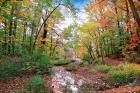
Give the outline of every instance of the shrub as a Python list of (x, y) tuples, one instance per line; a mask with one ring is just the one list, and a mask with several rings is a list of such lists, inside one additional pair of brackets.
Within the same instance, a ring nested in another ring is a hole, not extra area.
[(78, 66), (76, 64), (72, 63), (70, 63), (67, 68), (68, 71), (73, 71), (78, 69)]
[(40, 59), (37, 60), (36, 65), (36, 69), (38, 73), (42, 72), (40, 73), (48, 72), (46, 73), (50, 72), (50, 68), (49, 70), (50, 66), (50, 58), (46, 55), (42, 55)]
[(132, 52), (130, 53), (129, 53), (125, 55), (125, 59), (124, 60), (131, 63), (135, 62), (136, 63), (140, 63), (140, 55), (134, 52), (135, 53)]
[(107, 73), (111, 68), (111, 66), (107, 65), (95, 65), (94, 68), (95, 70), (100, 72), (103, 73)]
[(110, 74), (109, 79), (109, 83), (114, 86), (116, 86), (125, 85), (125, 84), (133, 82), (137, 75), (138, 76), (140, 73), (140, 69), (137, 65), (129, 64), (125, 64), (117, 67), (112, 68), (109, 72), (109, 76)]
[(133, 73), (131, 72), (124, 72), (118, 71), (110, 74), (110, 78), (109, 81), (110, 79), (110, 84), (114, 86), (118, 86), (122, 85), (133, 82), (134, 78), (135, 78)]
[(92, 60), (91, 59), (90, 54), (88, 53), (86, 53), (83, 58), (83, 60), (88, 61)]
[(6, 80), (11, 78), (15, 76), (19, 76), (22, 72), (22, 68), (23, 66), (22, 62), (15, 62), (11, 61), (7, 61), (0, 64), (0, 78), (5, 79)]
[(33, 68), (33, 62), (27, 61), (29, 62), (24, 62), (24, 68), (28, 70), (29, 69)]
[(49, 56), (41, 52), (41, 50), (35, 50), (33, 53), (32, 58), (34, 63), (33, 63), (35, 66), (35, 70), (38, 72), (36, 73), (41, 73), (48, 72), (46, 73), (50, 72), (50, 69), (48, 69), (52, 66), (50, 66), (51, 62), (50, 64), (50, 60)]
[(81, 67), (89, 64), (88, 62), (83, 60), (83, 61), (79, 63), (79, 67), (80, 65)]
[(37, 49), (33, 51), (32, 60), (34, 61), (39, 60), (42, 56), (43, 54), (41, 50)]
[(94, 65), (98, 64), (97, 65), (105, 64), (105, 62), (99, 58), (98, 58), (94, 60)]
[(128, 53), (125, 57), (125, 61), (130, 62), (131, 62), (131, 63), (135, 61), (135, 55), (131, 54), (128, 55)]
[(53, 60), (51, 64), (54, 65), (65, 65), (70, 63), (72, 61), (70, 60), (66, 59), (68, 60), (60, 59), (58, 60)]
[(27, 91), (29, 91), (31, 93), (49, 93), (45, 88), (45, 81), (41, 78), (43, 77), (37, 76), (35, 76), (31, 78), (32, 79), (28, 81), (27, 86)]

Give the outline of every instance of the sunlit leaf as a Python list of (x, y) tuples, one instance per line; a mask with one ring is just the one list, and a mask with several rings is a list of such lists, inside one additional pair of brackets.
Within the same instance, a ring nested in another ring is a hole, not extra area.
[[(16, 3), (18, 1), (16, 0), (11, 0), (12, 3)], [(25, 0), (23, 0), (23, 1), (24, 1)]]

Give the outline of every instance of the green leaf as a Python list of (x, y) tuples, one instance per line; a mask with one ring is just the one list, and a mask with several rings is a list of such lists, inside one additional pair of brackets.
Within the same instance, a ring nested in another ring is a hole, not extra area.
[(58, 18), (63, 18), (63, 16), (59, 9), (58, 9), (54, 12), (54, 16)]
[(5, 33), (6, 32), (1, 31), (3, 32), (0, 32), (0, 37), (4, 37)]
[(46, 0), (47, 5), (50, 6), (51, 6), (52, 2), (52, 0)]
[(6, 2), (3, 2), (1, 7), (3, 7), (7, 8), (8, 6), (8, 2), (4, 1)]
[(7, 19), (10, 20), (12, 19), (12, 16), (6, 13), (5, 12), (2, 16)]

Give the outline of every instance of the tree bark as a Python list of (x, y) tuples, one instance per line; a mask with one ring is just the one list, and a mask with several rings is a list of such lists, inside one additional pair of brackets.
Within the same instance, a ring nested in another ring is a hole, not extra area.
[(133, 0), (128, 0), (131, 10), (132, 10), (133, 16), (136, 21), (138, 25), (139, 30), (140, 28), (140, 19), (139, 15), (137, 11)]
[(5, 55), (7, 55), (7, 42), (8, 44), (7, 39), (7, 22), (6, 19), (4, 24), (5, 26), (5, 46), (4, 44), (5, 50)]
[(41, 42), (44, 47), (46, 43), (46, 40), (45, 40), (47, 37), (48, 30), (47, 29), (47, 24), (45, 22), (44, 26), (44, 30), (42, 38), (42, 42)]
[(26, 35), (26, 27), (27, 23), (25, 23), (24, 26), (24, 28), (22, 40), (22, 46), (24, 49), (25, 45)]
[(12, 46), (13, 54), (15, 54), (15, 42), (16, 36), (17, 24), (17, 19), (15, 19), (14, 22), (14, 27), (13, 36), (14, 36), (13, 40), (14, 38)]
[[(8, 53), (11, 54), (12, 48), (11, 50), (12, 42), (12, 36), (13, 32), (11, 31), (13, 31), (12, 26), (13, 28), (13, 18), (12, 18), (9, 23), (9, 40), (8, 44), (9, 42), (8, 47)], [(12, 6), (10, 15), (13, 16), (14, 10), (13, 6)]]

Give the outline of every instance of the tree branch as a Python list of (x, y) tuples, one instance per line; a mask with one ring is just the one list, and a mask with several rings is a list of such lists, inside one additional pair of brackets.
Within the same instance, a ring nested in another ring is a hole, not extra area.
[(35, 40), (33, 45), (34, 49), (39, 35), (43, 26), (47, 21), (54, 12), (61, 4), (58, 4), (49, 14), (43, 22), (40, 27), (35, 38)]

